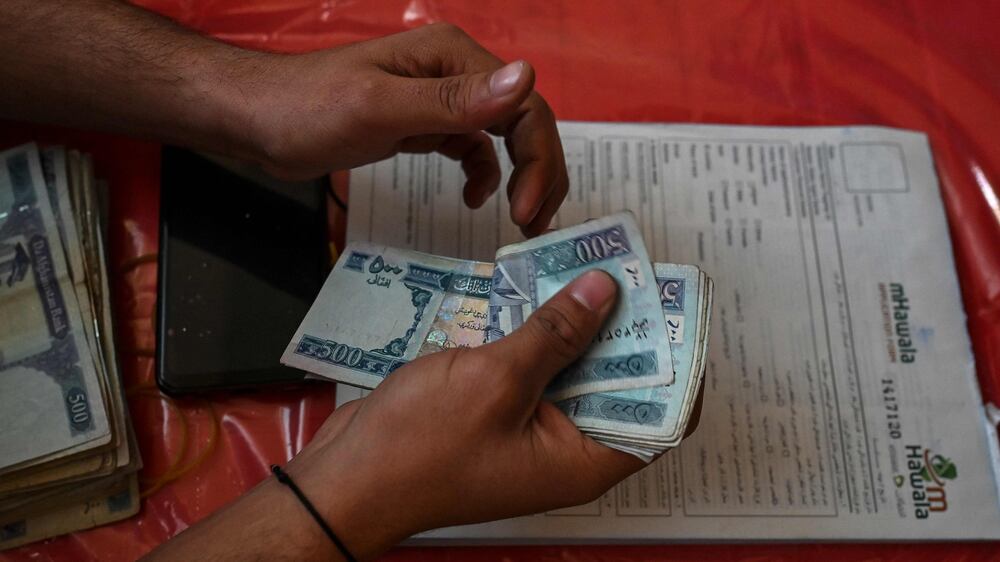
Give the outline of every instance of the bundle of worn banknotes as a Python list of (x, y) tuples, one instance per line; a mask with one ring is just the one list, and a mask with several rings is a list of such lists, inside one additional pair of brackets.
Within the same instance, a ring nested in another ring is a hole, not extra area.
[(90, 157), (60, 148), (39, 149), (31, 143), (0, 153), (0, 550), (125, 518), (139, 511), (137, 476), (141, 461), (125, 403), (114, 344), (105, 257), (101, 188), (94, 179)]
[(282, 363), (308, 371), (316, 376), (368, 389), (376, 387), (396, 369), (419, 356), (451, 348), (472, 347), (498, 340), (519, 327), (536, 308), (583, 272), (599, 268), (613, 275), (619, 286), (619, 302), (583, 357), (555, 377), (546, 390), (546, 398), (559, 406), (582, 431), (602, 443), (648, 461), (681, 441), (698, 396), (704, 373), (713, 288), (712, 280), (695, 266), (651, 262), (633, 216), (627, 212), (590, 221), (499, 249), (494, 264), (448, 258), (367, 243), (348, 244), (282, 357)]

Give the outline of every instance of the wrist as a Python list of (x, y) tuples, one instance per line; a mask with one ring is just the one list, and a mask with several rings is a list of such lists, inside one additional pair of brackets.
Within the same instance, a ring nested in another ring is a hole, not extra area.
[(211, 50), (200, 57), (201, 61), (190, 82), (188, 100), (200, 100), (188, 109), (195, 119), (195, 132), (185, 138), (186, 144), (198, 143), (197, 147), (239, 159), (260, 164), (266, 159), (266, 150), (273, 135), (269, 121), (265, 119), (276, 103), (274, 96), (264, 92), (268, 82), (269, 68), (274, 68), (276, 59), (285, 55), (248, 50), (216, 42)]
[(373, 559), (418, 530), (406, 522), (405, 508), (399, 501), (400, 497), (379, 484), (378, 467), (369, 464), (353, 463), (346, 454), (324, 451), (298, 467), (294, 461), (288, 465), (288, 471), (299, 485), (305, 495), (310, 498), (326, 522), (354, 557), (360, 561)]
[(327, 536), (305, 507), (288, 487), (280, 483), (273, 476), (269, 476), (260, 486), (252, 491), (248, 503), (248, 510), (256, 513), (255, 517), (273, 520), (278, 532), (283, 535), (289, 552), (295, 552), (298, 559), (346, 561), (332, 541)]
[[(302, 100), (302, 83), (290, 83), (289, 77), (295, 80), (308, 76), (313, 70), (303, 65), (304, 55), (281, 54), (241, 50), (236, 54), (230, 56), (218, 73), (224, 73), (224, 83), (220, 85), (211, 72), (207, 78), (210, 83), (205, 87), (218, 89), (218, 109), (213, 124), (220, 135), (220, 151), (230, 156), (253, 163), (275, 176), (282, 177), (298, 172), (295, 168), (288, 169), (296, 145), (300, 146), (305, 136), (301, 128), (302, 114), (310, 112), (310, 106), (315, 100)], [(316, 138), (308, 142), (319, 142)]]
[(344, 560), (337, 549), (294, 495), (271, 476), (236, 501), (159, 547), (149, 556), (147, 560), (235, 560), (282, 557), (294, 560)]

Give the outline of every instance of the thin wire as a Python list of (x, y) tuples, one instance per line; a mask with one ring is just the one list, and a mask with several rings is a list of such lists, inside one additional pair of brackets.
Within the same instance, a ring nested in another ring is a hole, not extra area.
[(148, 487), (141, 492), (141, 497), (147, 497), (158, 491), (166, 485), (178, 479), (203, 464), (209, 456), (217, 447), (220, 430), (220, 421), (214, 408), (210, 402), (205, 401), (204, 406), (208, 410), (211, 420), (211, 432), (208, 437), (208, 442), (195, 456), (192, 460), (185, 464), (180, 464), (187, 455), (190, 443), (189, 436), (190, 424), (184, 411), (171, 397), (163, 394), (155, 386), (140, 386), (128, 390), (126, 394), (131, 398), (140, 397), (150, 398), (159, 400), (176, 413), (178, 421), (175, 431), (180, 431), (180, 450), (176, 457), (172, 459), (166, 470), (158, 476), (144, 477), (140, 480)]
[[(161, 475), (141, 478), (144, 485), (149, 485), (140, 494), (143, 498), (152, 495), (168, 484), (178, 479), (203, 464), (217, 447), (220, 430), (220, 420), (211, 402), (203, 401), (211, 420), (211, 430), (206, 445), (186, 464), (181, 463), (188, 455), (190, 425), (184, 410), (170, 397), (163, 394), (155, 385), (141, 384), (126, 390), (126, 396), (130, 398), (142, 397), (155, 399), (160, 401), (176, 414), (178, 423), (174, 431), (179, 431), (180, 443), (178, 454), (170, 461), (165, 471)], [(157, 263), (157, 253), (148, 253), (126, 260), (120, 268), (121, 274), (126, 275), (144, 265)], [(127, 351), (135, 355), (143, 357), (155, 357), (155, 349), (136, 348)], [(156, 333), (156, 311), (155, 306), (150, 317), (152, 333)]]

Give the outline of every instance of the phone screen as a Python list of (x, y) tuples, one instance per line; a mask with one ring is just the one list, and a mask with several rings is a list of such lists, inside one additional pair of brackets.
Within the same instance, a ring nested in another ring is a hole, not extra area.
[(327, 177), (308, 182), (282, 182), (238, 166), (173, 147), (165, 147), (162, 161), (158, 320), (157, 377), (161, 387), (172, 393), (301, 381), (305, 373), (279, 365), (280, 356), (322, 285), (329, 261), (326, 224), (326, 201)]

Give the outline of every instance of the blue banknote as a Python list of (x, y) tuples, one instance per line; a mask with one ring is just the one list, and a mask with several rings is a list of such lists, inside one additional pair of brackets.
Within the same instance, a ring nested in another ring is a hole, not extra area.
[(400, 366), (422, 355), (440, 350), (481, 345), (486, 339), (487, 317), (493, 264), (448, 258), (366, 243), (351, 243), (344, 251), (282, 357), (282, 363), (305, 370), (315, 375), (364, 388), (373, 388)]
[(400, 367), (425, 354), (453, 348), (474, 347), (499, 340), (522, 326), (536, 309), (583, 272), (598, 268), (611, 274), (620, 286), (618, 304), (583, 356), (555, 377), (545, 393), (587, 434), (605, 444), (648, 460), (680, 439), (701, 380), (712, 283), (697, 267), (650, 263), (632, 215), (624, 212), (499, 249), (496, 264), (453, 259), (363, 242), (349, 243), (283, 354), (281, 363), (305, 370), (314, 376), (371, 390)]
[(682, 438), (702, 380), (710, 319), (712, 287), (711, 281), (696, 266), (656, 263), (654, 267), (664, 317), (672, 349), (676, 379), (673, 385), (605, 393), (590, 394), (558, 402), (558, 406), (584, 431), (601, 441), (603, 434), (632, 442), (643, 442), (659, 450), (676, 445)]
[(556, 400), (600, 392), (668, 385), (675, 379), (667, 331), (650, 260), (632, 214), (626, 212), (605, 217), (502, 248), (497, 252), (489, 311), (488, 340), (492, 341), (503, 337), (522, 325), (532, 312), (578, 276), (591, 269), (600, 269), (609, 273), (619, 284), (619, 297), (617, 305), (583, 357), (555, 378), (546, 391), (547, 399)]
[(0, 153), (0, 337), (0, 428), (0, 469), (86, 443), (110, 442), (110, 432), (95, 361), (86, 343), (79, 308), (69, 277), (57, 220), (52, 210), (36, 146), (26, 145)]

